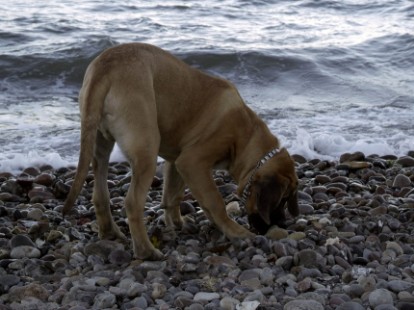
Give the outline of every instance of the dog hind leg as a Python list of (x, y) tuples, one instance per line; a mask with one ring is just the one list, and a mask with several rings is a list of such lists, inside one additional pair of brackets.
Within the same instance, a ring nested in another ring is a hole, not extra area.
[[(163, 259), (163, 254), (153, 246), (149, 239), (146, 228), (144, 218), (144, 209), (148, 191), (155, 175), (160, 138), (156, 119), (147, 115), (147, 117), (142, 116), (138, 121), (131, 121), (125, 122), (119, 127), (119, 131), (115, 138), (120, 148), (129, 161), (132, 171), (132, 176), (130, 185), (125, 200), (125, 205), (132, 242), (135, 257), (142, 259), (155, 260)], [(148, 115), (155, 115), (154, 113)]]
[(92, 163), (95, 179), (93, 193), (93, 204), (94, 202), (96, 216), (99, 229), (99, 237), (102, 239), (117, 239), (126, 240), (126, 238), (115, 223), (111, 214), (109, 196), (109, 192), (107, 184), (108, 166), (110, 155), (114, 145), (114, 140), (107, 140), (99, 130), (97, 134)]

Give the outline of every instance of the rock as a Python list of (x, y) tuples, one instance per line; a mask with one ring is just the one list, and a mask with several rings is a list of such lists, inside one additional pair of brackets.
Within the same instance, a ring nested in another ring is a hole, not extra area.
[(288, 237), (288, 231), (282, 228), (280, 228), (277, 226), (272, 226), (268, 231), (266, 234), (266, 237), (272, 240), (280, 240)]
[(393, 182), (392, 187), (397, 188), (399, 188), (410, 187), (411, 183), (411, 182), (410, 178), (403, 174), (399, 174), (394, 178)]
[(369, 304), (374, 308), (380, 305), (393, 305), (393, 298), (391, 292), (385, 289), (376, 289), (370, 293), (368, 298), (369, 300)]
[(148, 302), (145, 297), (141, 296), (134, 299), (130, 302), (132, 306), (137, 308), (140, 309), (147, 309), (148, 305)]
[(295, 231), (297, 232), (294, 232), (288, 235), (288, 238), (294, 240), (298, 241), (300, 240), (304, 240), (302, 239), (306, 238), (306, 234), (305, 233), (300, 231)]
[(97, 255), (102, 257), (105, 259), (107, 259), (110, 253), (116, 249), (120, 250), (124, 250), (124, 245), (118, 242), (109, 240), (100, 240), (96, 242), (89, 243), (85, 246), (84, 251), (85, 255), (89, 256), (90, 255)]
[(392, 280), (388, 282), (388, 288), (392, 291), (396, 293), (398, 293), (402, 291), (409, 291), (413, 289), (414, 287), (414, 283), (405, 281), (403, 280)]
[(286, 310), (323, 310), (324, 306), (318, 302), (314, 300), (292, 300), (285, 304), (283, 309)]
[(365, 159), (365, 155), (361, 152), (356, 152), (351, 154), (349, 153), (345, 153), (340, 156), (339, 162), (342, 163), (352, 161), (364, 161)]
[(319, 175), (315, 176), (315, 180), (314, 178), (315, 183), (321, 184), (325, 184), (331, 182), (331, 178), (329, 176), (323, 175)]
[(152, 291), (151, 296), (154, 300), (157, 299), (161, 299), (164, 297), (167, 290), (166, 286), (164, 284), (158, 283), (154, 283), (152, 286)]
[(229, 258), (224, 256), (212, 255), (207, 257), (203, 260), (207, 263), (211, 265), (217, 266), (221, 266), (236, 267), (236, 265), (234, 261)]
[(127, 291), (127, 295), (132, 298), (133, 298), (147, 291), (148, 289), (149, 288), (145, 285), (131, 280), (132, 281), (128, 281), (128, 284), (121, 285), (121, 283), (118, 285), (122, 288), (125, 288)]
[(188, 214), (193, 214), (197, 211), (196, 210), (193, 205), (193, 204), (188, 201), (182, 201), (180, 204), (180, 212), (182, 216), (184, 216)]
[(42, 219), (43, 215), (43, 211), (39, 209), (35, 208), (37, 209), (32, 209), (28, 211), (27, 217), (28, 219), (38, 221)]
[(10, 241), (10, 247), (12, 248), (20, 246), (30, 246), (35, 247), (36, 245), (28, 236), (21, 234), (11, 237), (13, 238)]
[(11, 193), (5, 192), (0, 192), (0, 201), (7, 202), (17, 202), (21, 201), (21, 198), (17, 195)]
[(314, 207), (312, 205), (308, 204), (300, 204), (298, 205), (299, 209), (299, 214), (306, 215), (310, 215), (314, 213)]
[(40, 284), (32, 283), (25, 286), (15, 286), (10, 288), (9, 293), (8, 292), (10, 301), (21, 301), (23, 298), (28, 297), (34, 297), (42, 301), (47, 301), (50, 295), (47, 289), (46, 289)]
[(34, 183), (41, 185), (46, 186), (48, 187), (52, 185), (55, 179), (55, 178), (52, 174), (46, 173), (41, 173), (41, 174), (35, 177), (34, 179)]
[(396, 255), (400, 255), (404, 254), (404, 250), (403, 249), (397, 242), (393, 241), (389, 241), (387, 242), (386, 243), (386, 249), (394, 251)]
[(309, 249), (306, 249), (299, 252), (295, 253), (294, 257), (294, 261), (296, 265), (301, 265), (307, 268), (312, 268), (317, 266), (320, 261), (321, 257), (318, 257), (317, 253), (313, 250)]
[(114, 306), (116, 302), (116, 296), (113, 294), (109, 292), (105, 292), (95, 296), (93, 307), (95, 309), (101, 309), (110, 308)]
[(18, 246), (11, 249), (10, 256), (10, 258), (14, 259), (29, 258), (38, 258), (42, 255), (41, 254), (40, 250), (35, 247), (31, 246), (23, 245), (22, 246)]
[(227, 296), (220, 300), (220, 305), (221, 309), (226, 310), (232, 310), (236, 309), (236, 305), (239, 305), (240, 303), (240, 301), (234, 298)]
[(366, 308), (359, 303), (351, 301), (348, 301), (343, 303), (336, 308), (336, 310), (365, 310)]
[(121, 249), (116, 249), (109, 253), (108, 259), (110, 263), (120, 266), (125, 264), (129, 264), (131, 262), (132, 256), (129, 252)]
[(1, 275), (0, 288), (0, 294), (6, 293), (10, 288), (16, 285), (20, 282), (20, 277), (16, 275), (12, 274), (3, 274), (5, 275)]
[(205, 292), (199, 292), (197, 293), (196, 293), (193, 299), (193, 300), (197, 302), (198, 301), (210, 301), (215, 299), (219, 299), (220, 297), (221, 296), (217, 293)]
[(242, 303), (237, 305), (236, 308), (236, 310), (253, 310), (257, 309), (260, 304), (260, 302), (256, 301), (243, 301)]
[(226, 212), (231, 216), (236, 216), (241, 214), (241, 209), (238, 202), (236, 201), (232, 201), (226, 205)]
[(395, 160), (397, 161), (395, 162), (403, 167), (414, 167), (414, 158), (410, 156), (405, 156)]

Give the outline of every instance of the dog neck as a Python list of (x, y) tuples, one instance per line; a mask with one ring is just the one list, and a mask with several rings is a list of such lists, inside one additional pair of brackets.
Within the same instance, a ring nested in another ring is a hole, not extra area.
[(263, 156), (251, 173), (246, 184), (245, 185), (241, 196), (240, 199), (242, 205), (246, 205), (248, 199), (251, 193), (251, 187), (253, 178), (259, 168), (264, 165), (267, 161), (274, 157), (274, 156), (280, 152), (280, 148), (275, 148)]

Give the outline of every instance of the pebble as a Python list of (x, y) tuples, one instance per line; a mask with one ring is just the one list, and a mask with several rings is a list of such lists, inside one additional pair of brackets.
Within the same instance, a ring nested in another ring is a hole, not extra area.
[[(193, 309), (321, 309), (358, 310), (369, 307), (376, 310), (387, 309), (410, 309), (414, 304), (414, 187), (414, 159), (409, 156), (387, 160), (374, 156), (366, 156), (360, 152), (341, 156), (341, 163), (297, 158), (297, 170), (300, 180), (298, 195), (300, 214), (296, 219), (287, 215), (286, 227), (273, 226), (263, 235), (234, 244), (228, 241), (217, 228), (208, 221), (190, 191), (186, 191), (180, 209), (185, 220), (182, 230), (169, 230), (164, 227), (161, 204), (163, 177), (160, 169), (147, 196), (146, 212), (146, 224), (155, 244), (165, 255), (165, 260), (156, 262), (136, 260), (132, 255), (131, 243), (98, 239), (96, 219), (91, 202), (93, 175), (89, 175), (74, 210), (74, 216), (62, 217), (60, 212), (74, 175), (73, 167), (55, 170), (27, 169), (26, 175), (21, 177), (1, 173), (0, 185), (0, 308), (13, 309), (168, 309), (172, 308)], [(128, 163), (110, 164), (109, 179), (112, 212), (115, 221), (125, 235), (129, 237), (129, 229), (125, 217), (124, 196), (131, 180)], [(225, 172), (217, 171), (214, 179), (226, 201), (226, 209), (230, 217), (248, 228), (245, 208), (240, 206), (236, 194), (236, 186)]]
[(369, 303), (371, 307), (375, 308), (380, 305), (393, 305), (393, 298), (392, 293), (385, 289), (377, 289), (369, 293), (369, 294), (368, 300), (369, 298)]
[(286, 303), (283, 309), (286, 310), (322, 310), (325, 308), (319, 302), (312, 300), (293, 300)]
[(280, 240), (288, 237), (289, 234), (287, 230), (278, 227), (278, 226), (274, 226), (270, 228), (266, 234), (266, 237), (273, 240)]
[(199, 292), (197, 293), (196, 293), (193, 299), (193, 300), (197, 302), (202, 301), (210, 301), (215, 299), (219, 299), (220, 297), (221, 296), (217, 293), (211, 292)]

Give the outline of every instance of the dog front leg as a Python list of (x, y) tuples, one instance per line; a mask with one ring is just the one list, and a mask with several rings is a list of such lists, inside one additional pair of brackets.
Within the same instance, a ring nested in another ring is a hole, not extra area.
[(164, 167), (164, 185), (163, 190), (162, 205), (165, 210), (165, 221), (166, 225), (172, 227), (181, 228), (183, 224), (183, 220), (181, 216), (180, 209), (180, 203), (183, 198), (185, 185), (183, 180), (181, 176), (178, 172), (176, 168), (175, 163), (166, 161)]
[(208, 218), (231, 240), (250, 238), (255, 235), (231, 219), (226, 212), (224, 201), (219, 192), (214, 182), (210, 165), (205, 162), (199, 161), (203, 154), (193, 150), (183, 153), (182, 153), (176, 162), (177, 169), (192, 192), (192, 193), (202, 207)]

